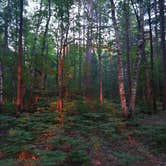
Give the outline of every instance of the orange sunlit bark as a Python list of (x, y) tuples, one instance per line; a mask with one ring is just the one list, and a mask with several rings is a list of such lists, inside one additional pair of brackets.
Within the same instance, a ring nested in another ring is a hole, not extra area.
[(64, 61), (64, 57), (67, 50), (67, 46), (65, 45), (64, 45), (61, 52), (60, 60), (58, 70), (58, 86), (59, 90), (58, 88), (59, 93), (59, 97), (58, 108), (59, 112), (62, 112), (63, 110), (63, 75)]
[(102, 84), (102, 80), (100, 80), (100, 103), (104, 102), (103, 101), (103, 95)]

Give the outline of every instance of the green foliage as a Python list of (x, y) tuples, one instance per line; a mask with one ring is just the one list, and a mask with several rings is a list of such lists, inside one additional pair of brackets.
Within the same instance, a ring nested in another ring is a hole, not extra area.
[(5, 153), (10, 156), (13, 156), (19, 153), (20, 149), (21, 150), (19, 145), (15, 145), (5, 144), (5, 146), (4, 144), (2, 148), (1, 146), (1, 150)]
[(77, 100), (74, 108), (73, 107), (73, 111), (77, 111), (83, 113), (84, 111), (84, 113), (89, 111), (90, 109), (90, 107), (87, 103), (86, 105), (84, 100)]
[[(65, 100), (64, 124), (63, 128), (59, 128), (57, 119), (58, 115), (55, 111), (42, 110), (31, 113), (22, 113), (19, 118), (12, 117), (9, 113), (0, 115), (0, 121), (4, 132), (0, 133), (2, 135), (0, 149), (5, 155), (0, 163), (4, 163), (8, 158), (12, 164), (12, 162), (33, 162), (29, 160), (22, 161), (19, 159), (15, 160), (20, 152), (29, 152), (35, 156), (39, 156), (36, 162), (45, 165), (92, 165), (91, 160), (91, 156), (89, 152), (97, 153), (103, 149), (111, 148), (113, 155), (117, 158), (119, 163), (123, 165), (132, 165), (135, 163), (144, 159), (139, 153), (131, 153), (129, 149), (125, 149), (129, 134), (138, 138), (142, 137), (147, 138), (152, 149), (156, 153), (165, 152), (165, 126), (140, 126), (140, 117), (127, 121), (122, 121), (121, 116), (119, 116), (119, 104), (111, 104), (105, 100), (103, 104), (99, 104), (98, 101), (86, 101), (81, 98), (78, 100), (69, 101)], [(138, 152), (144, 153), (147, 151), (142, 147), (138, 147)], [(125, 144), (124, 146), (118, 143), (118, 141)]]
[(89, 158), (86, 152), (87, 151), (81, 150), (74, 150), (69, 153), (69, 157), (72, 161), (74, 164), (80, 164), (87, 165), (85, 164), (89, 163)]
[(8, 129), (13, 123), (15, 119), (16, 118), (6, 115), (1, 115), (0, 118), (0, 130), (2, 131)]
[(140, 160), (144, 160), (144, 158), (140, 156), (135, 155), (130, 153), (122, 152), (114, 152), (114, 154), (118, 159), (119, 163), (127, 166), (132, 166), (134, 162)]
[(37, 153), (40, 154), (41, 158), (40, 159), (40, 163), (43, 165), (49, 165), (47, 166), (55, 165), (59, 165), (63, 164), (63, 163), (67, 157), (67, 154), (61, 151), (57, 150), (53, 151), (47, 151), (49, 152), (41, 151)]
[(23, 144), (34, 140), (35, 137), (33, 136), (31, 132), (23, 130), (10, 129), (8, 133), (8, 135), (7, 139), (10, 143), (14, 143), (19, 142), (21, 144)]
[(13, 103), (8, 102), (3, 105), (3, 109), (5, 110), (4, 113), (9, 113), (9, 114), (17, 112), (16, 111), (16, 105)]
[(0, 160), (0, 165), (1, 165), (4, 166), (2, 165), (9, 166), (13, 166), (13, 165), (15, 161), (16, 160), (12, 158), (10, 159), (6, 159)]
[(147, 138), (148, 142), (149, 145), (150, 143), (153, 152), (157, 153), (166, 152), (166, 126), (164, 125), (155, 125), (157, 126), (145, 125), (147, 126), (143, 126), (139, 128), (139, 130), (138, 134), (140, 134)]

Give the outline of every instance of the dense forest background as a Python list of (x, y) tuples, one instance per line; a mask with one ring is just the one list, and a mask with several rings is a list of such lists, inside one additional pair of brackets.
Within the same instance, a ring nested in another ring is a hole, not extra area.
[[(100, 121), (106, 121), (113, 116), (116, 123), (109, 126), (105, 126), (104, 131), (109, 133), (112, 127), (121, 126), (117, 130), (124, 134), (129, 128), (127, 124), (132, 124), (136, 125), (136, 119), (144, 116), (155, 117), (161, 114), (158, 118), (157, 123), (165, 117), (164, 111), (166, 110), (166, 45), (165, 41), (166, 19), (165, 9), (166, 3), (162, 0), (48, 0), (0, 0), (0, 115), (0, 119), (2, 125), (0, 135), (2, 135), (4, 143), (0, 155), (0, 159), (2, 158), (2, 165), (7, 161), (6, 158), (11, 160), (12, 156), (16, 156), (19, 158), (37, 160), (40, 155), (36, 152), (31, 156), (25, 147), (20, 150), (20, 145), (16, 148), (9, 140), (5, 143), (4, 137), (19, 137), (14, 143), (18, 142), (25, 137), (29, 138), (27, 142), (35, 139), (31, 134), (27, 133), (23, 129), (36, 123), (36, 127), (35, 132), (41, 131), (39, 135), (54, 124), (53, 119), (58, 126), (56, 130), (63, 130), (67, 126), (75, 124), (84, 124), (82, 127), (88, 125), (92, 127), (96, 135), (96, 130), (93, 123), (100, 124)], [(60, 163), (56, 165), (67, 163), (73, 165), (80, 165), (87, 162), (85, 152), (76, 153), (72, 153), (70, 157), (60, 153), (61, 158), (57, 159), (55, 153), (45, 156), (46, 163)], [(157, 140), (157, 143), (152, 139), (157, 145), (157, 152), (165, 152), (165, 124), (165, 123), (148, 128), (147, 133), (150, 131)], [(115, 156), (122, 158), (121, 164), (139, 159), (129, 156), (125, 156), (116, 152)], [(66, 137), (63, 144), (66, 140), (70, 140), (61, 150), (65, 153), (64, 149), (72, 149), (69, 144), (74, 147), (77, 145)], [(54, 131), (48, 131), (43, 136), (49, 138), (54, 137)], [(105, 165), (109, 164), (94, 158), (93, 163), (99, 163)], [(88, 124), (84, 125), (85, 117), (92, 120)], [(9, 145), (16, 149), (11, 151), (4, 148)], [(42, 127), (41, 122), (44, 126), (48, 122), (49, 127)], [(74, 137), (79, 136), (80, 140), (83, 138), (77, 133)], [(48, 158), (53, 155), (57, 160)], [(27, 119), (34, 121), (31, 125)], [(35, 120), (39, 118), (39, 125)], [(140, 122), (146, 125), (148, 122)], [(162, 134), (162, 138), (156, 136)], [(88, 128), (87, 133), (92, 131)], [(98, 138), (97, 143), (93, 146), (98, 146)], [(74, 156), (75, 160), (69, 159)], [(108, 115), (110, 109), (112, 113)], [(46, 117), (46, 121), (41, 120)], [(97, 153), (101, 159), (101, 154)], [(153, 127), (154, 131), (149, 130)], [(155, 128), (160, 126), (159, 130)], [(115, 161), (113, 157), (111, 162)], [(12, 128), (13, 124), (16, 128)], [(79, 157), (80, 161), (76, 161)], [(125, 130), (124, 133), (120, 130)], [(130, 140), (131, 137), (126, 137)]]
[(165, 109), (166, 98), (165, 81), (165, 60), (165, 20), (164, 1), (117, 1), (116, 3), (111, 1), (57, 1), (23, 1), (22, 4), (18, 1), (8, 1), (2, 0), (1, 5), (1, 63), (0, 67), (1, 71), (0, 77), (1, 87), (1, 103), (15, 103), (16, 99), (18, 105), (25, 109), (29, 108), (32, 103), (42, 100), (42, 94), (48, 96), (61, 99), (67, 99), (78, 96), (83, 96), (95, 98), (99, 98), (101, 103), (106, 99), (119, 102), (120, 97), (123, 111), (127, 111), (127, 105), (132, 112), (134, 109), (135, 98), (150, 107), (150, 110), (157, 111), (157, 102), (163, 103), (163, 109)]

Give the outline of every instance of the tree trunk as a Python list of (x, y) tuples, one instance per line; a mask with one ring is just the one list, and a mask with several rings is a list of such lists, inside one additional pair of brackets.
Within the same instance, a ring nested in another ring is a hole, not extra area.
[(79, 42), (78, 46), (79, 60), (79, 73), (78, 86), (80, 94), (81, 94), (82, 90), (82, 53), (81, 40), (81, 32), (79, 29)]
[[(148, 68), (147, 59), (145, 51), (145, 39), (143, 34), (143, 40), (142, 55), (143, 63), (143, 67), (145, 71), (144, 75), (145, 73), (145, 84), (146, 82), (145, 86), (145, 90), (146, 98), (147, 105), (149, 108), (150, 104), (150, 85), (149, 72)], [(144, 31), (143, 29), (143, 33), (144, 35)]]
[[(82, 41), (81, 36), (82, 30), (80, 26), (79, 29), (79, 41), (78, 46), (79, 60), (79, 68), (78, 75), (79, 73), (78, 80), (78, 91), (81, 95), (82, 93), (82, 52), (83, 54), (82, 49), (84, 46), (81, 46), (84, 44), (80, 41)], [(79, 7), (78, 10), (78, 17), (80, 22), (80, 17), (81, 19), (80, 14), (81, 9)], [(79, 0), (79, 6), (81, 6), (81, 2)]]
[(127, 111), (126, 99), (125, 95), (124, 82), (123, 84), (124, 79), (123, 72), (122, 55), (122, 50), (119, 36), (118, 31), (117, 21), (115, 15), (115, 5), (113, 0), (110, 0), (111, 4), (111, 8), (112, 16), (113, 25), (115, 32), (115, 38), (117, 47), (118, 55), (118, 78), (119, 90), (121, 103), (122, 111), (125, 117), (128, 114)]
[(18, 71), (17, 78), (18, 76), (17, 91), (17, 113), (16, 113), (17, 115), (20, 114), (22, 100), (21, 87), (22, 83), (21, 85), (22, 79), (22, 42), (23, 26), (23, 0), (20, 0), (20, 17), (19, 32), (19, 41), (18, 56)]
[(68, 44), (67, 42), (69, 30), (70, 24), (69, 20), (70, 16), (69, 9), (67, 15), (68, 22), (65, 28), (64, 23), (64, 19), (62, 15), (61, 20), (61, 26), (60, 24), (61, 29), (61, 33), (60, 50), (59, 56), (58, 69), (58, 91), (59, 97), (58, 106), (58, 110), (62, 115), (63, 109), (63, 95), (64, 97), (63, 93), (64, 89), (63, 76), (64, 64), (65, 60), (65, 56), (67, 52), (67, 48)]
[(161, 47), (163, 62), (163, 70), (164, 74), (163, 85), (163, 110), (166, 110), (166, 53), (165, 38), (165, 20), (164, 11), (164, 7), (165, 5), (164, 0), (159, 0), (160, 17), (160, 27), (161, 43)]
[(65, 47), (64, 45), (61, 51), (60, 62), (59, 61), (58, 72), (58, 86), (59, 100), (59, 105), (58, 108), (59, 106), (59, 111), (62, 112), (63, 108), (63, 75), (64, 61), (65, 51)]
[(87, 37), (87, 41), (86, 56), (86, 66), (85, 77), (86, 91), (86, 96), (89, 97), (90, 97), (90, 90), (91, 76), (90, 72), (91, 66), (91, 50), (92, 52), (91, 47), (91, 43), (92, 45), (91, 41), (90, 32), (90, 28), (88, 27)]
[(141, 51), (142, 47), (142, 44), (141, 39), (138, 44), (138, 52), (135, 64), (134, 65), (134, 69), (132, 81), (131, 86), (131, 94), (129, 102), (129, 116), (132, 116), (134, 112), (135, 108), (136, 99), (137, 87), (137, 83), (139, 71), (140, 61), (141, 63), (141, 59), (142, 55), (141, 57), (142, 49)]
[[(100, 89), (99, 87), (100, 91), (99, 89), (100, 94), (99, 95), (100, 102), (102, 105), (103, 101), (103, 89), (102, 76), (102, 65), (101, 58), (101, 54), (98, 55), (99, 59), (99, 83)], [(99, 47), (99, 49), (100, 49), (100, 48)]]
[(131, 76), (130, 61), (130, 36), (129, 38), (130, 25), (129, 10), (129, 1), (127, 0), (125, 2), (125, 12), (124, 10), (125, 14), (125, 30), (126, 34), (125, 32), (126, 49), (126, 56), (127, 72), (127, 85), (128, 89), (127, 93), (128, 91), (127, 100), (127, 106), (129, 103), (129, 101), (131, 93)]
[(155, 7), (154, 5), (155, 19), (155, 28), (154, 26), (155, 32), (155, 44), (156, 56), (159, 57), (159, 43), (158, 38), (159, 40), (158, 33), (158, 17), (157, 12), (158, 14), (157, 8), (158, 10), (157, 5), (158, 4), (157, 0), (154, 0), (154, 3)]
[(104, 103), (103, 102), (103, 83), (102, 68), (102, 61), (101, 52), (102, 54), (101, 47), (101, 11), (97, 11), (99, 12), (99, 14), (98, 18), (99, 16), (98, 21), (98, 51), (99, 65), (99, 96), (100, 104)]
[[(38, 17), (36, 26), (36, 30), (35, 31), (33, 44), (31, 52), (32, 57), (35, 57), (36, 51), (36, 45), (38, 37), (40, 25), (41, 25), (43, 17), (43, 15), (40, 17)], [(43, 0), (41, 0), (40, 5), (39, 14), (41, 12), (42, 8), (42, 3), (43, 5), (42, 1)], [(36, 68), (35, 70), (34, 68), (35, 71), (33, 72), (36, 73)], [(34, 77), (36, 76), (34, 73)]]
[(149, 108), (150, 104), (150, 85), (149, 72), (148, 67), (147, 58), (145, 50), (145, 44), (144, 29), (144, 9), (145, 9), (144, 7), (143, 0), (138, 1), (139, 3), (140, 15), (139, 19), (140, 23), (140, 30), (138, 31), (141, 31), (140, 38), (142, 41), (142, 49), (141, 47), (142, 51), (141, 51), (143, 62), (143, 68), (145, 72), (144, 71), (145, 81), (145, 91), (146, 99), (146, 103)]
[(92, 0), (88, 0), (88, 5), (87, 10), (88, 8), (88, 14), (87, 12), (88, 16), (87, 34), (86, 49), (85, 57), (86, 61), (86, 69), (85, 76), (86, 92), (86, 97), (89, 97), (87, 98), (91, 97), (91, 87), (90, 89), (91, 81), (91, 65), (92, 61), (91, 63), (92, 57), (92, 33), (93, 17), (93, 6), (94, 8), (93, 4), (94, 5)]
[(151, 71), (151, 81), (152, 93), (153, 105), (153, 109), (155, 113), (157, 111), (156, 102), (156, 91), (154, 77), (154, 62), (153, 58), (154, 60), (153, 49), (153, 40), (152, 31), (152, 27), (151, 23), (152, 25), (151, 16), (151, 5), (149, 0), (148, 12), (149, 22), (149, 27), (150, 43), (150, 55)]
[[(134, 66), (134, 70), (133, 75), (131, 86), (131, 94), (129, 102), (129, 114), (130, 118), (134, 113), (136, 100), (137, 87), (137, 83), (139, 71), (139, 67), (141, 62), (142, 54), (143, 56), (144, 44), (144, 18), (143, 5), (143, 1), (141, 0), (140, 1), (139, 5), (140, 9), (140, 16), (138, 16), (138, 14), (135, 9), (134, 6), (133, 7), (137, 20), (138, 26), (138, 51), (136, 59)], [(132, 5), (133, 5), (133, 1), (132, 0)]]
[[(8, 0), (8, 4), (5, 11), (4, 18), (4, 35), (2, 49), (5, 56), (6, 56), (7, 52), (8, 54), (8, 48), (9, 50), (8, 45), (8, 32), (9, 20), (9, 16), (8, 16), (10, 8), (9, 9), (10, 1)], [(0, 112), (2, 111), (3, 97), (3, 63), (1, 57), (0, 59)]]
[(8, 49), (8, 39), (9, 35), (8, 37), (9, 22), (9, 16), (10, 8), (9, 4), (10, 6), (10, 1), (8, 0), (7, 3), (8, 4), (4, 12), (4, 32), (3, 45), (3, 49), (4, 53), (7, 53)]
[(0, 113), (2, 111), (3, 97), (3, 76), (2, 65), (2, 61), (0, 58)]
[[(51, 0), (49, 0), (48, 3), (48, 14), (47, 21), (45, 27), (45, 31), (44, 32), (42, 46), (41, 53), (43, 60), (43, 64), (42, 64), (44, 67), (44, 60), (46, 53), (46, 45), (47, 37), (49, 26), (50, 21), (51, 17)], [(43, 81), (42, 86), (44, 90), (46, 86), (46, 79), (47, 77), (45, 72), (44, 71), (43, 69), (42, 73), (42, 77)]]
[[(156, 0), (154, 0), (154, 5), (155, 21), (155, 27), (154, 25), (155, 33), (155, 58), (156, 56), (159, 60), (160, 56), (159, 43), (159, 38), (158, 25), (158, 21), (159, 23), (158, 18), (158, 1)], [(157, 84), (156, 87), (157, 85), (157, 91), (155, 92), (158, 92), (157, 95), (162, 96), (161, 79), (160, 81), (159, 72), (159, 66), (160, 65), (156, 64), (156, 68), (157, 76), (156, 80)]]

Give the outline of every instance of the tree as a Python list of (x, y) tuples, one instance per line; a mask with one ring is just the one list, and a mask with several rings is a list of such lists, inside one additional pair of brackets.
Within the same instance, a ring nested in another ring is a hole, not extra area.
[(134, 112), (135, 108), (136, 99), (137, 87), (137, 83), (139, 71), (140, 64), (142, 55), (143, 55), (144, 51), (144, 16), (143, 5), (143, 1), (141, 0), (139, 2), (139, 8), (140, 12), (139, 15), (134, 5), (133, 0), (132, 2), (131, 0), (132, 4), (137, 21), (138, 27), (138, 44), (137, 42), (138, 47), (138, 51), (135, 62), (133, 72), (133, 76), (131, 86), (131, 94), (129, 102), (129, 112), (130, 116), (132, 116)]
[(16, 113), (17, 115), (20, 114), (22, 99), (22, 87), (21, 89), (22, 83), (22, 52), (23, 54), (22, 46), (22, 42), (23, 26), (23, 0), (18, 1), (20, 2), (20, 16), (19, 31), (19, 41), (18, 56), (18, 72), (17, 77), (18, 81), (17, 86), (17, 113)]
[(2, 65), (2, 61), (0, 57), (0, 113), (2, 111), (3, 97), (3, 78)]
[(86, 68), (87, 68), (85, 73), (86, 95), (88, 97), (90, 97), (91, 91), (90, 87), (91, 81), (91, 68), (92, 52), (92, 38), (93, 40), (92, 31), (93, 19), (94, 5), (94, 1), (92, 0), (88, 0), (87, 3), (87, 11), (86, 11), (88, 23), (87, 24), (87, 32), (86, 49), (85, 57), (86, 61)]
[(153, 109), (155, 113), (157, 109), (156, 102), (156, 92), (155, 83), (154, 78), (155, 80), (154, 75), (154, 62), (153, 47), (153, 39), (152, 30), (152, 26), (151, 11), (151, 3), (149, 0), (148, 5), (148, 11), (147, 9), (148, 13), (149, 28), (150, 44), (150, 55), (151, 71), (151, 81), (152, 93), (153, 105)]
[(65, 3), (61, 2), (62, 3), (57, 4), (58, 8), (58, 15), (60, 19), (60, 48), (58, 58), (59, 58), (58, 63), (58, 96), (59, 94), (58, 106), (59, 112), (62, 112), (63, 110), (63, 94), (64, 87), (63, 80), (63, 72), (64, 68), (65, 56), (67, 52), (68, 42), (68, 36), (70, 23), (69, 18), (70, 20), (70, 12), (69, 10), (73, 2), (72, 1), (65, 1)]
[(126, 99), (124, 85), (123, 81), (124, 81), (123, 71), (122, 56), (122, 50), (119, 36), (118, 29), (117, 21), (115, 15), (115, 5), (113, 0), (110, 0), (111, 4), (112, 17), (113, 25), (115, 33), (115, 38), (117, 47), (118, 57), (118, 78), (119, 90), (121, 103), (122, 109), (124, 116), (127, 116), (128, 113)]
[(34, 32), (35, 30), (34, 34), (34, 38), (32, 44), (31, 54), (32, 58), (32, 67), (35, 68), (31, 70), (33, 70), (32, 73), (34, 76), (34, 80), (37, 75), (37, 71), (35, 70), (37, 70), (35, 66), (35, 59), (36, 59), (35, 57), (37, 53), (36, 52), (36, 48), (37, 42), (39, 35), (39, 31), (43, 18), (42, 8), (43, 6), (43, 1), (41, 0), (40, 3), (39, 11), (35, 12), (37, 13), (35, 21), (36, 27), (33, 28), (35, 29)]
[(159, 0), (160, 17), (160, 28), (161, 44), (162, 57), (163, 61), (163, 76), (164, 74), (163, 83), (163, 110), (166, 110), (166, 52), (165, 37), (165, 23), (164, 8), (164, 0)]
[[(9, 17), (10, 1), (8, 0), (6, 1), (7, 5), (4, 10), (3, 18), (4, 20), (4, 32), (3, 43), (2, 48), (4, 56), (5, 55), (7, 55), (9, 49), (8, 46), (8, 33), (9, 21)], [(3, 61), (1, 56), (0, 58), (0, 112), (2, 111), (3, 97)]]
[[(46, 54), (45, 56), (46, 52), (45, 54), (46, 50), (46, 42), (48, 31), (50, 21), (51, 17), (51, 0), (49, 0), (48, 3), (48, 14), (46, 23), (45, 28), (45, 29), (43, 37), (42, 46), (41, 53), (43, 60), (44, 61)], [(47, 76), (44, 72), (43, 74), (43, 88), (46, 89), (46, 80)], [(43, 61), (43, 65), (44, 67), (44, 63)]]
[(129, 101), (131, 93), (131, 73), (130, 62), (131, 64), (130, 59), (130, 13), (129, 0), (125, 0), (124, 3), (124, 10), (123, 8), (124, 12), (125, 26), (125, 35), (126, 51), (126, 58), (127, 74), (127, 88), (128, 88), (127, 92), (128, 96), (127, 97), (127, 102), (128, 100), (127, 104), (129, 104)]

